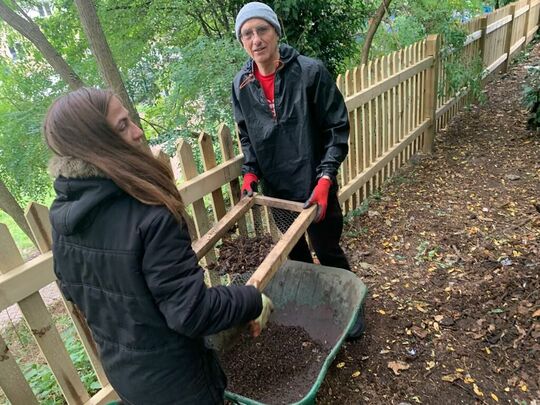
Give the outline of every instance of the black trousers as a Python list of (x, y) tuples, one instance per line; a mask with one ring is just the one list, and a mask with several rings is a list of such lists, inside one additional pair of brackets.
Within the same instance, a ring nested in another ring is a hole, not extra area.
[[(350, 266), (343, 250), (339, 244), (343, 228), (343, 214), (337, 198), (336, 193), (330, 193), (328, 199), (328, 204), (325, 219), (318, 223), (312, 223), (307, 230), (311, 243), (319, 261), (322, 265), (350, 270)], [(289, 254), (289, 259), (309, 263), (313, 263), (312, 256), (307, 243), (306, 239), (303, 235)], [(276, 223), (281, 232), (285, 232), (289, 225), (276, 220)], [(275, 220), (280, 209), (272, 209)]]

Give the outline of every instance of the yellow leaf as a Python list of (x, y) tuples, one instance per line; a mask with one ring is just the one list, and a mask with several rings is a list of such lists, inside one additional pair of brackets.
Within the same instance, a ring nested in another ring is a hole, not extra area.
[(358, 377), (358, 375), (359, 377), (361, 373), (360, 371), (356, 371), (350, 375), (354, 378)]
[(485, 350), (487, 354), (491, 354), (491, 350), (487, 347), (485, 347), (484, 350)]
[(505, 387), (504, 390), (506, 392), (510, 392), (510, 388), (509, 387)]
[(336, 367), (341, 369), (342, 368), (346, 365), (345, 364), (344, 362), (341, 362), (337, 364)]
[(459, 373), (464, 373), (465, 371), (464, 369), (460, 368), (456, 368), (455, 371)]
[(381, 309), (376, 312), (381, 313), (379, 314), (384, 315), (387, 313), (383, 310)]
[(492, 399), (496, 401), (497, 402), (499, 402), (499, 400), (497, 396), (493, 393), (489, 394), (491, 395)]
[(435, 361), (427, 361), (426, 363), (427, 365), (426, 370), (429, 370), (435, 367), (436, 364)]
[(448, 374), (450, 375), (445, 375), (440, 378), (444, 381), (450, 382), (453, 382), (460, 378), (457, 375), (453, 374)]
[(484, 395), (483, 393), (475, 383), (473, 385), (473, 389), (474, 393), (480, 397), (483, 397)]
[(520, 388), (523, 392), (527, 392), (528, 390), (528, 388), (526, 384), (524, 383), (523, 382), (520, 386)]
[(392, 362), (388, 362), (388, 368), (392, 369), (395, 375), (400, 375), (400, 371), (409, 369), (410, 366), (408, 364), (401, 361), (390, 361)]
[(468, 384), (475, 382), (475, 380), (469, 376), (468, 377), (467, 375), (463, 381)]
[(416, 305), (416, 309), (421, 312), (424, 313), (429, 312), (426, 309), (419, 305)]

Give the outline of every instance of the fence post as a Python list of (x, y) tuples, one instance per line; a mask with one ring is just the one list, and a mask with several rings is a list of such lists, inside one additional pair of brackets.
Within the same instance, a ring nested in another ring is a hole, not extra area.
[[(203, 162), (204, 170), (207, 171), (217, 166), (217, 164), (212, 142), (212, 138), (206, 132), (201, 132), (198, 141), (201, 152)], [(215, 220), (218, 221), (226, 214), (225, 202), (224, 201), (223, 194), (221, 189), (218, 189), (212, 192), (212, 206), (214, 214)]]
[[(186, 181), (196, 177), (198, 174), (197, 168), (191, 147), (188, 142), (182, 139), (177, 144), (177, 156), (178, 156), (182, 172)], [(196, 226), (197, 236), (199, 238), (203, 236), (210, 228), (210, 224), (208, 219), (207, 210), (204, 203), (204, 197), (192, 203), (194, 221)], [(208, 277), (206, 281), (212, 286), (221, 284), (220, 283), (219, 275), (214, 271), (204, 272)], [(215, 251), (212, 249), (205, 255), (204, 260), (206, 265), (213, 264), (216, 260), (216, 256)]]
[(525, 21), (524, 26), (524, 33), (525, 41), (523, 47), (525, 47), (528, 43), (528, 35), (530, 24), (529, 25), (530, 20), (532, 3), (532, 0), (528, 0), (527, 6), (528, 4), (528, 9), (526, 13)]
[(516, 4), (509, 6), (510, 12), (512, 18), (507, 25), (507, 30), (505, 42), (505, 46), (506, 58), (503, 64), (502, 71), (507, 72), (510, 65), (511, 59), (511, 51), (512, 43), (513, 29), (515, 17)]
[(479, 48), (480, 56), (482, 61), (482, 65), (485, 67), (487, 66), (486, 55), (487, 23), (487, 17), (485, 16), (480, 18), (480, 24), (481, 36), (479, 40)]
[[(218, 134), (220, 145), (224, 162), (235, 157), (232, 138), (229, 128), (223, 123), (219, 125)], [(234, 179), (229, 183), (230, 189), (231, 206), (235, 205), (240, 201), (241, 195), (241, 189), (239, 179)], [(245, 218), (238, 219), (238, 226), (240, 235), (247, 237), (248, 233)]]
[[(79, 404), (87, 402), (90, 397), (80, 378), (50, 314), (39, 292), (36, 291), (17, 303), (23, 316), (50, 368), (68, 404)], [(0, 274), (5, 274), (25, 263), (12, 237), (4, 224), (0, 224)]]
[(429, 35), (426, 42), (426, 56), (431, 56), (434, 58), (433, 63), (427, 71), (425, 95), (424, 114), (424, 119), (430, 119), (429, 124), (426, 130), (424, 138), (423, 151), (426, 153), (431, 153), (433, 148), (433, 142), (435, 134), (437, 116), (436, 118), (438, 86), (438, 75), (439, 55), (441, 40), (439, 35)]

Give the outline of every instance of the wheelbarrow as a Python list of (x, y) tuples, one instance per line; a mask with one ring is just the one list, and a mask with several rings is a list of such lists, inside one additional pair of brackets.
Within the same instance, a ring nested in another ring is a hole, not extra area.
[[(311, 404), (315, 402), (316, 394), (330, 366), (348, 333), (352, 329), (361, 310), (367, 293), (367, 289), (363, 282), (352, 272), (341, 269), (288, 260), (283, 264), (266, 287), (264, 291), (273, 301), (275, 309), (269, 321), (288, 326), (298, 326), (304, 328), (313, 340), (323, 342), (331, 348), (325, 360), (321, 362), (322, 366), (315, 381), (305, 389), (306, 395), (294, 404)], [(233, 392), (226, 391), (225, 397), (233, 403), (251, 405), (262, 405), (262, 403)]]

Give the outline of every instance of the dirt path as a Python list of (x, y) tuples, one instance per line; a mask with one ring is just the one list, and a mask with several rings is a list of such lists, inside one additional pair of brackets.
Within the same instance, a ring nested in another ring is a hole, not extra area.
[[(524, 65), (540, 64), (540, 45), (536, 44), (527, 60), (487, 86), (488, 102), (456, 117), (448, 129), (437, 136), (435, 154), (418, 158), (401, 172), (383, 191), (380, 199), (370, 202), (368, 213), (353, 218), (347, 227), (345, 242), (352, 262), (370, 290), (366, 308), (368, 333), (360, 342), (346, 344), (335, 361), (319, 393), (318, 403), (347, 404), (412, 404), (535, 403), (540, 400), (540, 137), (525, 128), (526, 116), (519, 102), (525, 75)], [(351, 377), (355, 371), (360, 371), (359, 377)]]

